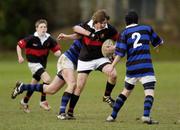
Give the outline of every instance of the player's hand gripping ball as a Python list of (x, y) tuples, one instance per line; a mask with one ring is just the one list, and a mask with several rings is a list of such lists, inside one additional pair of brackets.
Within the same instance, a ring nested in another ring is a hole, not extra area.
[(112, 57), (114, 53), (115, 49), (114, 41), (110, 39), (108, 39), (105, 41), (104, 42), (101, 49), (102, 53), (104, 57)]

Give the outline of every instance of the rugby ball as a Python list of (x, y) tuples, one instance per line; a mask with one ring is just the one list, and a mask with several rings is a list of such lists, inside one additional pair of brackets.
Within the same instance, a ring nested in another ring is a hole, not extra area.
[(101, 50), (102, 51), (102, 55), (105, 57), (112, 57), (114, 53), (115, 49), (114, 45), (114, 41), (110, 39), (107, 39), (107, 40), (103, 42)]

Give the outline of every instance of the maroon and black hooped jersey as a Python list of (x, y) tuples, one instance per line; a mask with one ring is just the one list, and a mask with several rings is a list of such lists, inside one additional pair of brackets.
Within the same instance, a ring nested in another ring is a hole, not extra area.
[(89, 24), (93, 21), (91, 20), (89, 21), (88, 21), (84, 23), (80, 24), (80, 26), (87, 30), (91, 32), (96, 33), (97, 37), (98, 36), (97, 38), (92, 40), (91, 38), (87, 36), (83, 36), (82, 41), (83, 45), (81, 50), (80, 52), (79, 59), (83, 61), (89, 61), (95, 59), (97, 59), (103, 57), (101, 50), (102, 45), (104, 41), (108, 39), (112, 39), (112, 40), (116, 41), (118, 37), (118, 31), (113, 27), (109, 24), (107, 24), (107, 26), (103, 29), (98, 31), (94, 31), (96, 30)]
[(40, 63), (45, 67), (46, 67), (47, 59), (49, 52), (50, 49), (53, 53), (59, 50), (60, 50), (60, 46), (61, 45), (57, 44), (56, 40), (55, 40), (50, 36), (49, 35), (43, 43), (42, 44), (40, 40), (37, 36), (31, 35), (27, 37), (24, 37), (26, 38), (20, 40), (18, 43), (19, 47), (23, 49), (25, 49), (26, 59), (27, 57), (28, 62), (36, 63)]

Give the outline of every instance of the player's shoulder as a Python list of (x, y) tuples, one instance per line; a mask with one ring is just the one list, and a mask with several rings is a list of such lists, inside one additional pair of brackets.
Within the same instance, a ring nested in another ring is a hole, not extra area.
[(108, 23), (107, 25), (109, 29), (117, 30), (116, 29), (116, 28), (110, 24)]
[(32, 38), (36, 37), (32, 34), (29, 34), (24, 37), (25, 38)]
[(105, 30), (107, 29), (112, 35), (118, 35), (118, 31), (115, 27), (108, 23), (107, 26), (107, 28)]
[(49, 42), (54, 44), (55, 42), (57, 45), (57, 40), (52, 36), (51, 35), (47, 38), (47, 42), (48, 40)]
[(23, 38), (22, 39), (26, 40), (24, 41), (29, 41), (34, 39), (36, 37), (32, 34), (29, 34), (27, 35)]
[(150, 25), (142, 24), (138, 26), (140, 26), (140, 27), (150, 31), (152, 28), (152, 26)]
[(87, 20), (85, 21), (80, 23), (77, 25), (84, 27), (91, 27), (89, 26), (93, 24), (91, 22), (93, 21), (91, 20)]
[(121, 30), (120, 33), (121, 36), (128, 34), (128, 32), (129, 28), (125, 28)]

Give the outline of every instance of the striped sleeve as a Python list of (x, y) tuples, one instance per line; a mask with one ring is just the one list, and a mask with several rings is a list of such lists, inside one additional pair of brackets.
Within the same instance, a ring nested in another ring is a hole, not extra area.
[(33, 37), (33, 35), (30, 35), (22, 39), (18, 42), (19, 47), (22, 48), (26, 48), (27, 44), (29, 44), (29, 41), (31, 41)]
[(119, 39), (116, 43), (115, 55), (120, 55), (118, 56), (124, 57), (126, 53), (127, 48), (127, 44), (125, 42), (125, 35), (124, 37), (123, 32), (119, 37)]
[(18, 41), (18, 44), (20, 48), (25, 48), (27, 43), (24, 39), (20, 39), (22, 40)]
[(119, 34), (117, 30), (112, 26), (109, 24), (108, 23), (108, 27), (110, 31), (110, 35), (112, 40), (117, 41), (119, 38)]
[(163, 44), (163, 40), (157, 35), (157, 32), (156, 34), (152, 28), (151, 29), (151, 39), (150, 37), (151, 41), (151, 44), (155, 47), (161, 44), (162, 42)]

